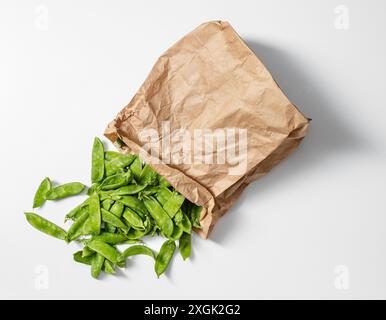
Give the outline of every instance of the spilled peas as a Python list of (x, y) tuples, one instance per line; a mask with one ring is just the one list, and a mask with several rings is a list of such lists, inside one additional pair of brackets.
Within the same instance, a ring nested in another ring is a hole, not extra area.
[[(176, 190), (161, 176), (148, 165), (143, 164), (139, 157), (133, 154), (122, 154), (118, 152), (104, 150), (103, 143), (96, 137), (93, 143), (92, 154), (91, 185), (87, 190), (88, 198), (73, 209), (65, 217), (65, 222), (69, 220), (73, 222), (67, 231), (39, 215), (33, 212), (26, 212), (25, 216), (30, 225), (46, 234), (69, 243), (75, 240), (84, 247), (73, 255), (74, 261), (89, 266), (92, 277), (98, 278), (101, 273), (115, 274), (117, 268), (126, 268), (126, 260), (138, 255), (148, 255), (154, 263), (154, 270), (158, 277), (166, 271), (172, 260), (178, 244), (180, 254), (184, 260), (190, 257), (191, 249), (191, 236), (193, 228), (200, 228), (200, 219), (201, 207), (190, 202)], [(45, 178), (40, 184), (34, 196), (33, 208), (39, 208), (47, 201), (54, 201), (82, 194), (87, 187), (79, 182), (72, 182), (60, 185), (53, 185), (49, 178)], [(145, 238), (158, 236), (166, 238), (158, 253), (144, 244)], [(132, 245), (120, 251), (120, 245)]]

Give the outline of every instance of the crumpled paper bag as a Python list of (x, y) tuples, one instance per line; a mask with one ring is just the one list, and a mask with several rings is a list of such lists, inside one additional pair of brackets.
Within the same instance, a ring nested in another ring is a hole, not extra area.
[[(192, 202), (202, 206), (201, 221), (202, 229), (196, 230), (202, 237), (207, 238), (210, 232), (219, 219), (233, 204), (247, 185), (268, 172), (271, 168), (291, 153), (303, 139), (310, 122), (287, 98), (280, 89), (265, 66), (243, 41), (228, 22), (220, 21), (212, 21), (201, 25), (181, 39), (159, 58), (144, 83), (130, 102), (107, 127), (105, 134), (122, 152), (134, 152), (163, 176), (182, 194)], [(173, 146), (178, 140), (191, 145), (190, 160), (187, 151), (181, 156), (181, 149)], [(216, 135), (211, 135), (216, 129), (220, 139), (225, 140), (226, 146), (216, 144)], [(157, 153), (149, 150), (149, 140), (153, 147), (159, 146)], [(224, 160), (228, 153), (227, 147), (233, 150), (232, 157)], [(180, 130), (187, 133), (178, 138)], [(170, 140), (174, 141), (170, 147)]]

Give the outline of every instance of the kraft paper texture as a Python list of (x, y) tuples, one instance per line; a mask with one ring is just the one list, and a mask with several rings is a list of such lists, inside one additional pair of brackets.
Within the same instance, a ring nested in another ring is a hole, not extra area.
[[(216, 222), (234, 203), (248, 184), (270, 171), (272, 167), (285, 158), (298, 146), (306, 134), (310, 122), (286, 97), (276, 83), (267, 69), (253, 52), (243, 41), (228, 22), (220, 21), (212, 21), (201, 25), (181, 39), (159, 58), (144, 83), (130, 102), (107, 127), (105, 134), (122, 152), (144, 153), (144, 143), (140, 136), (144, 129), (154, 129), (158, 134), (160, 144), (171, 137), (163, 130), (163, 122), (168, 121), (173, 134), (181, 128), (191, 133), (192, 145), (195, 129), (218, 129), (231, 128), (246, 129), (247, 143), (244, 149), (237, 138), (231, 141), (236, 150), (240, 151), (240, 160), (244, 165), (241, 171), (238, 169), (239, 163), (206, 163), (191, 161), (191, 163), (167, 163), (164, 159), (159, 163), (153, 163), (163, 155), (162, 145), (158, 156), (148, 154), (140, 157), (162, 175), (182, 194), (192, 202), (202, 206), (201, 221), (202, 229), (196, 230), (203, 238), (207, 238)], [(215, 158), (219, 150), (213, 149), (212, 155)]]

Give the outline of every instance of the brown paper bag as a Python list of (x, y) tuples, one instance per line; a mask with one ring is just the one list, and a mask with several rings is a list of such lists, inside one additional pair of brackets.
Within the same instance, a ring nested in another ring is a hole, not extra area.
[(285, 96), (263, 64), (241, 39), (228, 22), (215, 21), (203, 24), (185, 36), (162, 55), (158, 60), (140, 89), (130, 102), (109, 125), (104, 134), (123, 152), (134, 152), (163, 176), (182, 194), (192, 202), (202, 206), (201, 221), (202, 229), (198, 231), (202, 237), (206, 238), (218, 220), (234, 203), (246, 186), (269, 171), (273, 166), (286, 157), (297, 147), (306, 134), (309, 122)]

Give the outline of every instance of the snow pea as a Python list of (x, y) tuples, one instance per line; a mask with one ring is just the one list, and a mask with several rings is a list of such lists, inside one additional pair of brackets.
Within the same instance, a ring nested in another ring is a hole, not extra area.
[(35, 228), (40, 231), (44, 233), (52, 236), (61, 240), (66, 240), (66, 231), (61, 228), (55, 224), (36, 214), (31, 212), (26, 212), (25, 215), (28, 222)]
[(85, 234), (95, 234), (95, 235), (100, 233), (101, 225), (101, 211), (99, 197), (97, 193), (95, 193), (89, 197), (89, 217), (85, 223), (84, 226), (84, 230)]
[(115, 269), (115, 265), (110, 261), (106, 259), (104, 261), (104, 271), (109, 274), (114, 274), (116, 273)]
[(171, 186), (171, 185), (163, 176), (159, 175), (158, 181), (158, 185), (161, 187), (165, 187), (167, 188)]
[(119, 233), (102, 232), (100, 235), (93, 237), (93, 239), (100, 240), (109, 244), (113, 245), (122, 244), (126, 243), (129, 239), (128, 238), (125, 234)]
[(114, 247), (100, 240), (95, 239), (88, 242), (87, 241), (87, 246), (94, 251), (98, 253), (107, 259), (114, 263), (118, 263), (118, 258), (120, 254)]
[(142, 162), (138, 156), (134, 159), (134, 160), (130, 166), (130, 170), (132, 171), (134, 178), (138, 181), (139, 181), (142, 171)]
[(109, 190), (116, 189), (129, 183), (131, 179), (131, 172), (129, 171), (127, 172), (117, 173), (113, 175), (109, 176), (103, 180), (99, 187), (100, 190), (105, 190), (103, 191)]
[(157, 183), (158, 175), (147, 163), (142, 170), (139, 180), (141, 184), (146, 185), (153, 185)]
[(105, 230), (110, 233), (115, 233), (117, 229), (116, 227), (108, 223), (105, 223)]
[(173, 219), (173, 220), (177, 226), (178, 224), (183, 230), (185, 232), (189, 234), (191, 234), (192, 226), (191, 222), (187, 215), (180, 209), (176, 214)]
[(83, 252), (81, 251), (79, 251), (73, 254), (73, 259), (77, 262), (88, 265), (91, 265), (94, 258), (94, 256), (90, 255), (92, 256), (83, 257)]
[(82, 251), (82, 258), (85, 258), (91, 256), (95, 254), (95, 252), (86, 246), (85, 246)]
[(142, 220), (135, 211), (128, 207), (126, 207), (125, 211), (124, 209), (123, 217), (128, 223), (132, 228), (139, 230), (143, 230), (145, 229), (144, 224)]
[(35, 194), (33, 204), (33, 208), (37, 208), (43, 205), (46, 200), (46, 195), (47, 193), (51, 188), (52, 187), (50, 179), (47, 176), (40, 184)]
[(180, 238), (179, 241), (179, 250), (183, 260), (185, 260), (190, 257), (191, 251), (191, 235), (187, 233), (184, 232)]
[(173, 196), (173, 192), (167, 188), (163, 187), (160, 187), (157, 192), (156, 198), (162, 206)]
[(91, 179), (92, 183), (96, 183), (101, 181), (104, 177), (104, 148), (103, 144), (100, 140), (99, 138), (95, 137), (94, 140), (92, 152), (92, 166)]
[(163, 243), (163, 244), (156, 258), (155, 267), (155, 271), (157, 275), (158, 279), (159, 278), (161, 274), (165, 272), (168, 267), (173, 256), (176, 248), (176, 245), (174, 241), (168, 240)]
[(179, 240), (182, 234), (183, 234), (183, 230), (181, 226), (179, 225), (174, 225), (172, 236), (171, 234), (168, 238), (171, 240)]
[(132, 184), (125, 186), (123, 186), (116, 190), (114, 190), (112, 194), (117, 196), (132, 195), (139, 193), (141, 191), (147, 187), (147, 185), (143, 185)]
[(85, 223), (89, 217), (89, 213), (87, 209), (83, 208), (82, 213), (78, 219), (73, 223), (67, 233), (66, 239), (68, 243), (76, 239), (80, 236), (84, 234), (84, 228), (83, 228)]
[(192, 226), (196, 228), (201, 228), (200, 221), (201, 217), (202, 207), (198, 206), (192, 204), (191, 214), (190, 219), (191, 217)]
[(50, 189), (46, 194), (46, 199), (49, 200), (56, 200), (71, 196), (76, 195), (80, 193), (84, 190), (85, 186), (81, 183), (77, 182), (70, 182), (72, 183), (67, 183)]
[(106, 210), (110, 210), (113, 204), (114, 204), (114, 200), (110, 199), (106, 199), (102, 201), (101, 204), (102, 208), (104, 208)]
[(168, 237), (172, 236), (174, 226), (173, 222), (166, 212), (164, 210), (157, 200), (153, 197), (150, 196), (145, 199), (144, 198), (144, 203), (147, 209), (152, 217), (156, 222), (159, 226), (164, 234)]
[(129, 207), (135, 211), (139, 215), (143, 218), (148, 214), (147, 209), (143, 202), (136, 197), (134, 196), (121, 196), (117, 201), (121, 202), (123, 204), (128, 207)]
[(109, 211), (113, 214), (119, 218), (122, 216), (124, 209), (124, 205), (120, 202), (116, 201), (110, 209)]
[(173, 218), (177, 212), (181, 207), (184, 201), (185, 201), (185, 197), (178, 193), (179, 192), (174, 192), (170, 198), (164, 203), (163, 207), (170, 217)]
[(117, 157), (122, 156), (122, 154), (118, 152), (114, 151), (106, 151), (105, 154), (105, 160), (108, 161), (112, 160)]
[(115, 174), (125, 167), (127, 167), (135, 160), (136, 156), (132, 154), (119, 154), (121, 155), (117, 156), (110, 160), (105, 164), (106, 176), (110, 176)]
[(109, 223), (109, 224), (122, 230), (125, 232), (129, 232), (129, 228), (116, 216), (110, 212), (102, 208), (101, 210), (102, 218), (103, 221)]
[(84, 208), (88, 207), (89, 201), (90, 201), (88, 197), (84, 202), (79, 205), (69, 212), (65, 217), (65, 222), (70, 219), (75, 221), (76, 220), (77, 220), (82, 213)]
[(93, 257), (91, 265), (91, 274), (93, 278), (97, 279), (99, 276), (101, 272), (104, 265), (105, 257), (102, 255), (98, 253), (94, 256)]
[(140, 254), (149, 256), (155, 260), (156, 258), (156, 256), (154, 252), (149, 247), (142, 245), (134, 245), (124, 250), (122, 254), (120, 255), (119, 259), (120, 261), (125, 260), (129, 257), (135, 255), (140, 255)]

